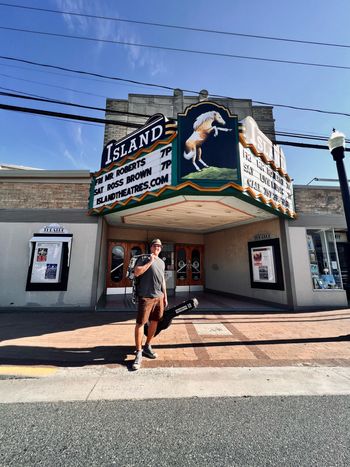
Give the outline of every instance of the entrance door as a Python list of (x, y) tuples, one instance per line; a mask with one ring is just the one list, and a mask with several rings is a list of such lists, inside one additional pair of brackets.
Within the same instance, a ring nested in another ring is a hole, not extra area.
[(176, 286), (179, 287), (184, 286), (188, 287), (195, 286), (199, 286), (203, 287), (204, 283), (203, 258), (203, 254), (204, 250), (203, 245), (176, 245)]
[[(132, 287), (131, 281), (126, 278), (126, 273), (131, 257), (145, 253), (146, 247), (144, 243), (140, 242), (122, 242), (110, 241), (108, 247), (108, 264), (106, 285), (108, 289), (119, 288)], [(111, 290), (108, 291), (110, 294)]]

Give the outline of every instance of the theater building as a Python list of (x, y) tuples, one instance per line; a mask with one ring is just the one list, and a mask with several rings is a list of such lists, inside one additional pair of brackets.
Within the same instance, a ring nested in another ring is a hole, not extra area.
[(239, 298), (291, 310), (347, 306), (347, 264), (345, 260), (346, 238), (345, 223), (339, 189), (319, 187), (293, 187), (283, 150), (275, 143), (272, 107), (253, 106), (250, 100), (230, 99), (209, 100), (206, 90), (190, 98), (177, 89), (172, 96), (129, 95), (128, 100), (107, 100), (106, 117), (112, 122), (106, 126), (100, 169), (94, 174), (84, 171), (0, 170), (0, 245), (4, 255), (0, 271), (0, 308), (99, 309), (129, 298), (132, 284), (126, 277), (126, 270), (131, 256), (147, 252), (149, 241), (156, 236), (162, 239), (168, 291), (173, 298), (185, 293), (207, 294)]

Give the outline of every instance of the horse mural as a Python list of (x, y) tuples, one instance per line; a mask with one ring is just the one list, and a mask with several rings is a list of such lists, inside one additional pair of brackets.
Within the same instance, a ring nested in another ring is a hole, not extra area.
[(210, 167), (202, 160), (202, 146), (213, 131), (216, 138), (220, 130), (221, 131), (228, 132), (232, 129), (223, 128), (213, 125), (214, 122), (223, 125), (227, 124), (218, 111), (209, 111), (198, 116), (193, 125), (194, 132), (192, 134), (185, 142), (185, 150), (183, 155), (186, 160), (192, 159), (192, 163), (197, 171), (203, 170), (197, 165), (196, 161), (204, 167)]

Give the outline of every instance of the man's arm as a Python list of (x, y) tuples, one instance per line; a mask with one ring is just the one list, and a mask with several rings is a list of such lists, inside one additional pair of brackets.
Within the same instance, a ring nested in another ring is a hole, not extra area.
[(150, 257), (150, 261), (143, 265), (137, 266), (135, 267), (134, 272), (135, 277), (138, 277), (146, 272), (150, 267), (154, 261), (156, 257), (155, 255), (151, 254)]

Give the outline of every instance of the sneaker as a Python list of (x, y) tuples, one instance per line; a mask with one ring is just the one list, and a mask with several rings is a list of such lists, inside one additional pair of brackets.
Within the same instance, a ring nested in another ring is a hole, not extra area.
[(143, 349), (143, 355), (151, 359), (156, 359), (158, 355), (153, 350), (151, 346), (152, 345), (145, 345)]
[(136, 356), (133, 364), (132, 367), (133, 370), (139, 370), (141, 366), (142, 358), (142, 351), (136, 351)]

